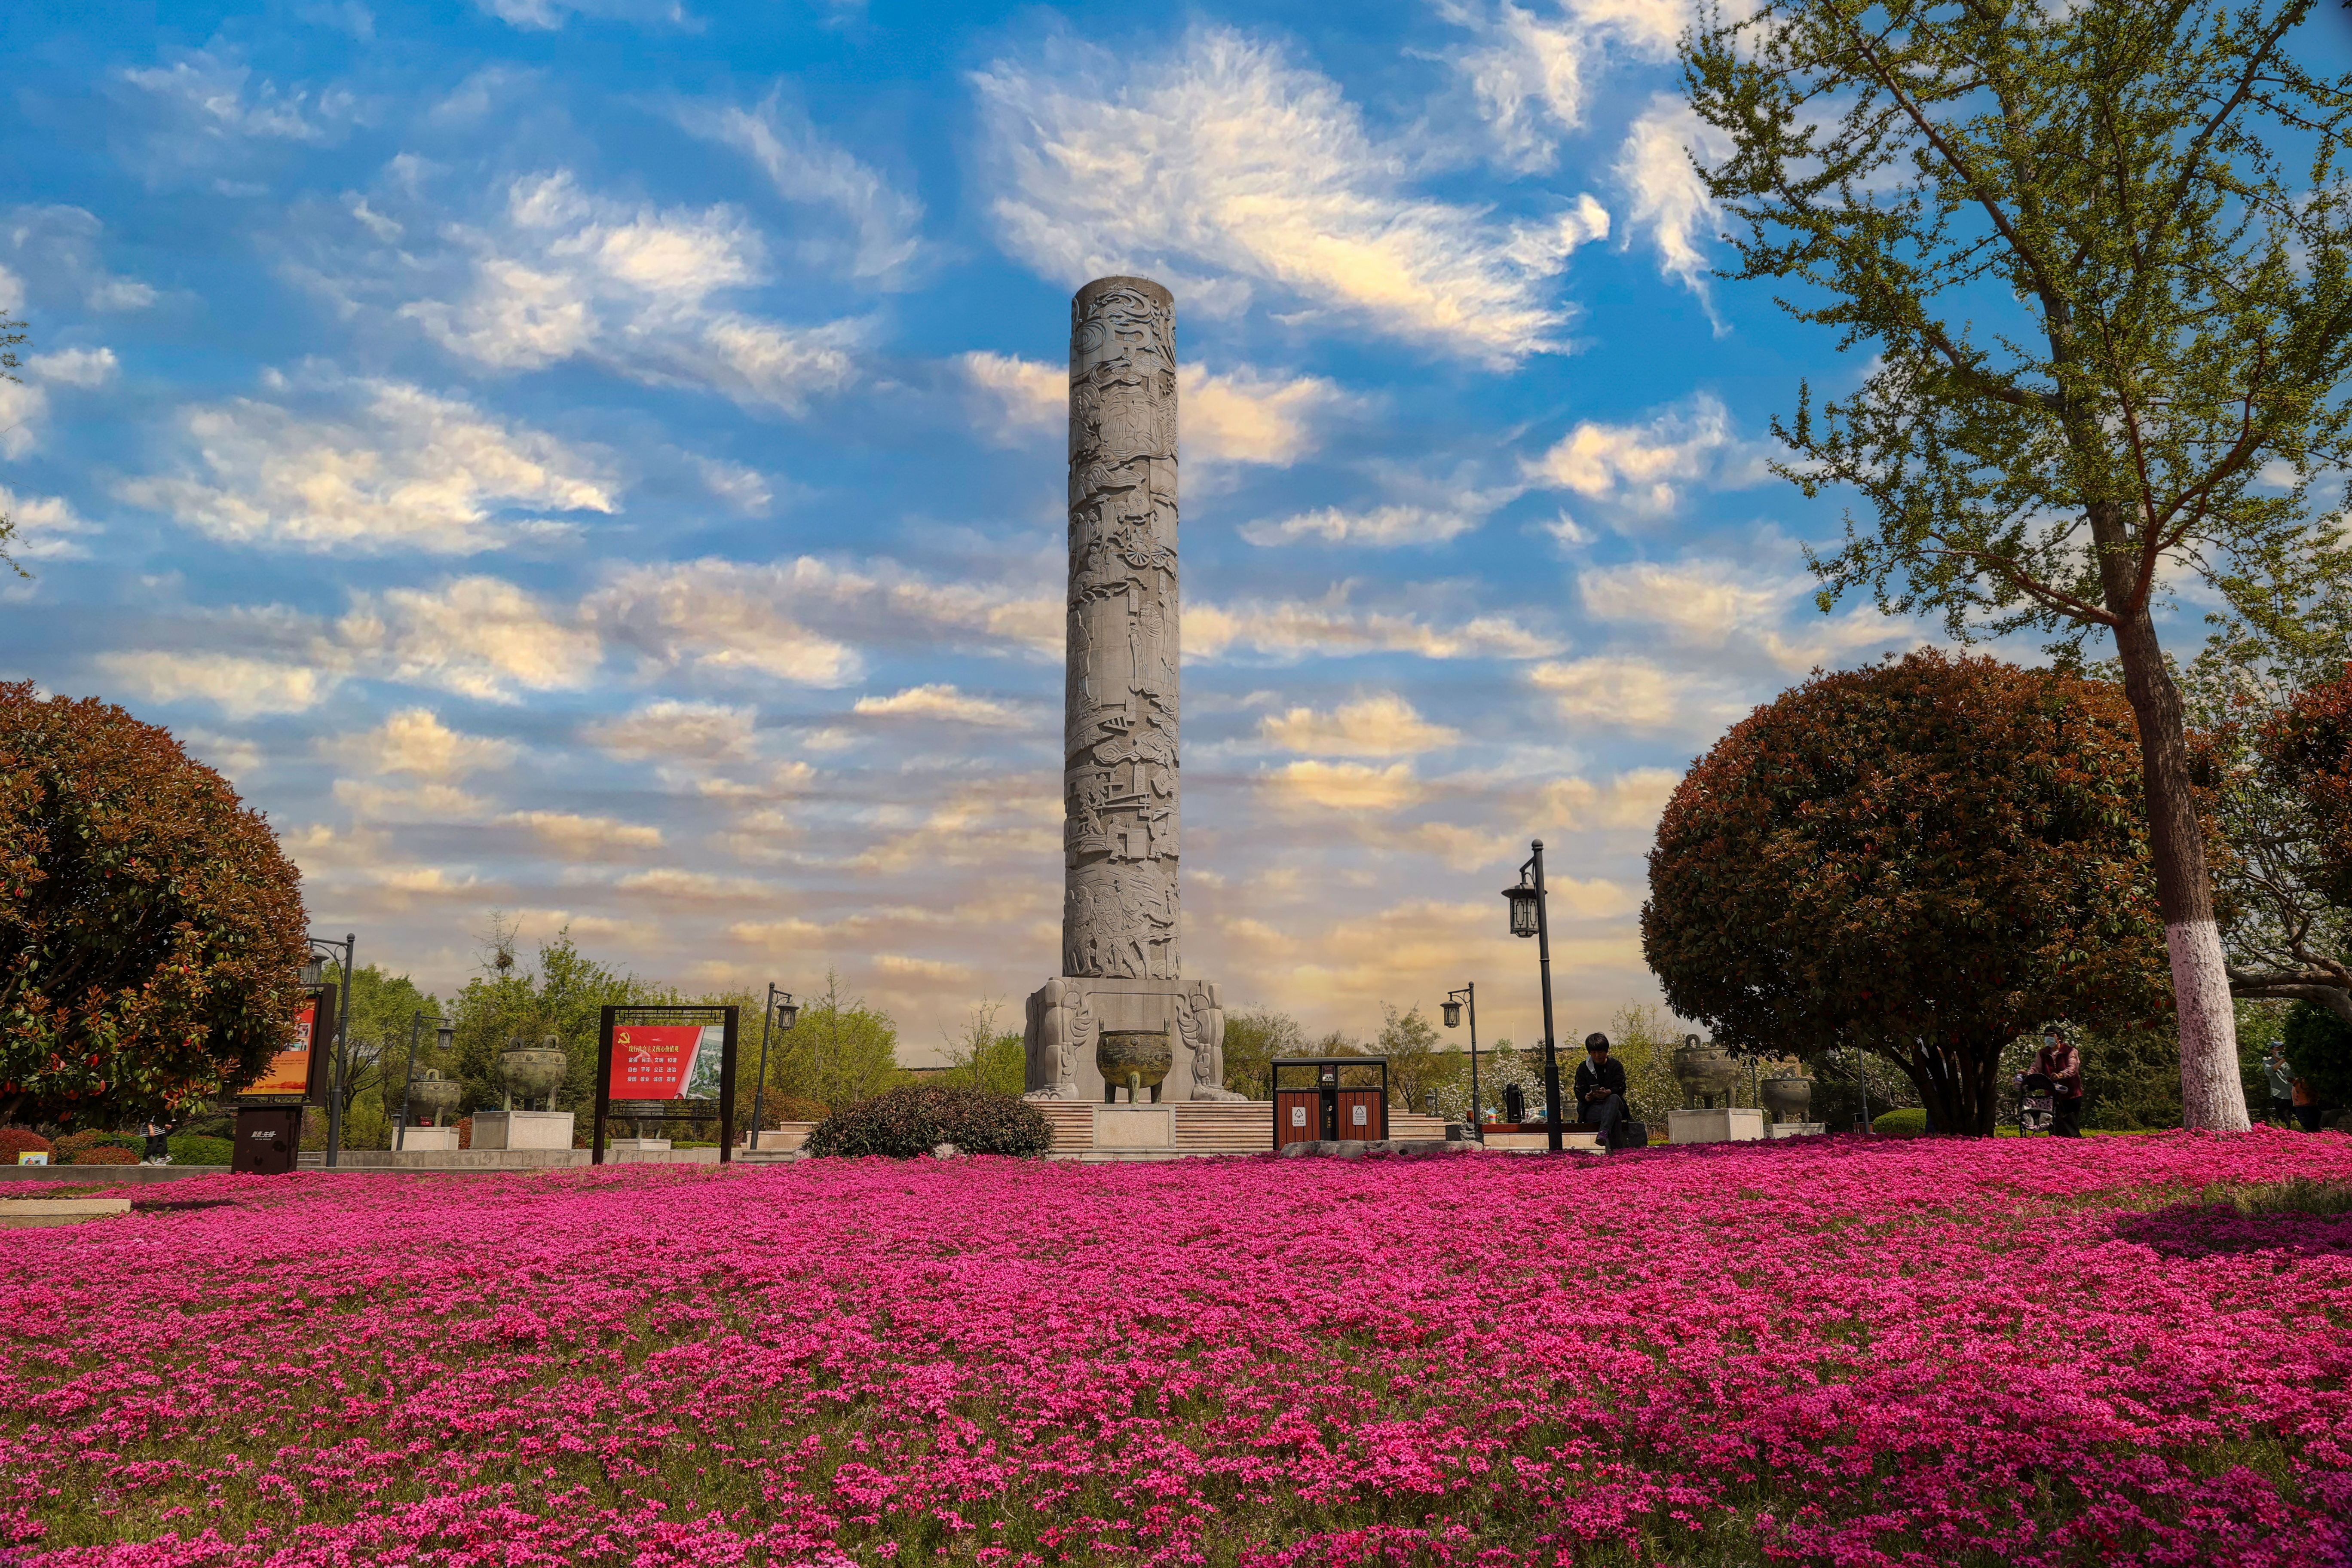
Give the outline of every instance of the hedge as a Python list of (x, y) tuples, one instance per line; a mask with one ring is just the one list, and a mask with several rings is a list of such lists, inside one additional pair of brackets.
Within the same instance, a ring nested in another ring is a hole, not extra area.
[(1888, 1110), (1874, 1118), (1872, 1124), (1874, 1132), (1895, 1136), (1925, 1136), (1927, 1131), (1926, 1109), (1922, 1106)]
[(811, 1155), (824, 1157), (878, 1155), (903, 1158), (929, 1153), (938, 1145), (948, 1142), (964, 1154), (1042, 1155), (1052, 1144), (1052, 1128), (1041, 1112), (1017, 1097), (971, 1088), (922, 1084), (890, 1091), (833, 1113), (813, 1129), (805, 1146)]

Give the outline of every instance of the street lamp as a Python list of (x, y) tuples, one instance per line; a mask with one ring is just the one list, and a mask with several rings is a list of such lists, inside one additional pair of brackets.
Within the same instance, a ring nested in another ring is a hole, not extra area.
[(776, 1024), (778, 1032), (788, 1032), (795, 1026), (799, 1008), (789, 992), (782, 992), (771, 982), (763, 1008), (761, 1045), (758, 1079), (755, 1084), (754, 1112), (748, 1150), (756, 1152), (763, 1118), (762, 1110), (765, 1073), (772, 1020)]
[(336, 1036), (330, 1051), (331, 1083), (325, 1165), (330, 1169), (338, 1167), (341, 1127), (344, 1062), (349, 1030), (352, 982), (355, 948), (355, 933), (347, 933), (341, 942), (315, 937), (306, 937), (310, 955), (299, 969), (303, 985), (313, 988), (323, 982), (325, 955), (333, 954), (340, 960), (341, 987)]
[[(411, 1097), (415, 1079), (415, 1059), (422, 1024), (426, 1016), (420, 1008), (413, 1017), (411, 1040), (404, 1087), (404, 1096), (395, 1134), (394, 1151), (404, 1149), (404, 1133), (409, 1123)], [(436, 1053), (446, 1061), (454, 1042), (455, 1023), (446, 1018), (436, 1018)]]
[(1548, 1146), (1550, 1152), (1562, 1151), (1562, 1110), (1555, 1043), (1543, 868), (1543, 845), (1538, 838), (1531, 841), (1532, 858), (1520, 868), (1518, 882), (1502, 891), (1509, 904), (1511, 931), (1515, 936), (1538, 938), (1543, 1009), (1545, 1079), (1548, 1119)]
[(1468, 1014), (1471, 1070), (1471, 1120), (1474, 1136), (1483, 1144), (1483, 1104), (1479, 1082), (1475, 1010), (1475, 983), (1466, 983), (1463, 988), (1450, 993), (1443, 1006), (1444, 1022), (1449, 1029), (1461, 1024), (1466, 1005)]

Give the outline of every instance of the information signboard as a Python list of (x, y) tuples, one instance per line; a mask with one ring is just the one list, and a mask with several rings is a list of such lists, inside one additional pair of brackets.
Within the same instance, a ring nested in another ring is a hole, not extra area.
[(256, 1079), (238, 1092), (241, 1099), (258, 1100), (318, 1102), (324, 1099), (323, 1067), (334, 1032), (334, 1012), (338, 992), (332, 985), (304, 989), (292, 1036)]
[(673, 1121), (718, 1121), (719, 1160), (730, 1163), (739, 1008), (688, 1006), (603, 1007), (592, 1163), (604, 1163), (607, 1121), (614, 1101), (660, 1105), (657, 1112), (634, 1109), (625, 1113), (631, 1120)]

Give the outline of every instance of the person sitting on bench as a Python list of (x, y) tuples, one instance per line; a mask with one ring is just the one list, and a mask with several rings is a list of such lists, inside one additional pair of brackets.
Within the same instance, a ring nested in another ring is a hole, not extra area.
[(1575, 1077), (1575, 1091), (1581, 1122), (1600, 1129), (1603, 1147), (1613, 1147), (1618, 1128), (1627, 1118), (1626, 1092), (1627, 1081), (1623, 1066), (1612, 1058), (1610, 1042), (1604, 1033), (1595, 1032), (1585, 1038), (1588, 1060), (1578, 1067)]

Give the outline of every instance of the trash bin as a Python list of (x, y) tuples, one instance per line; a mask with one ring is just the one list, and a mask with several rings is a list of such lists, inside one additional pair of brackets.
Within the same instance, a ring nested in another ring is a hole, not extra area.
[(232, 1168), (234, 1173), (274, 1174), (290, 1173), (297, 1165), (301, 1137), (303, 1107), (290, 1106), (240, 1107), (236, 1112)]
[[(1272, 1063), (1275, 1108), (1274, 1147), (1277, 1150), (1294, 1142), (1342, 1140), (1379, 1141), (1388, 1138), (1388, 1058), (1351, 1057), (1333, 1058), (1280, 1058)], [(1377, 1069), (1377, 1083), (1364, 1082)]]

